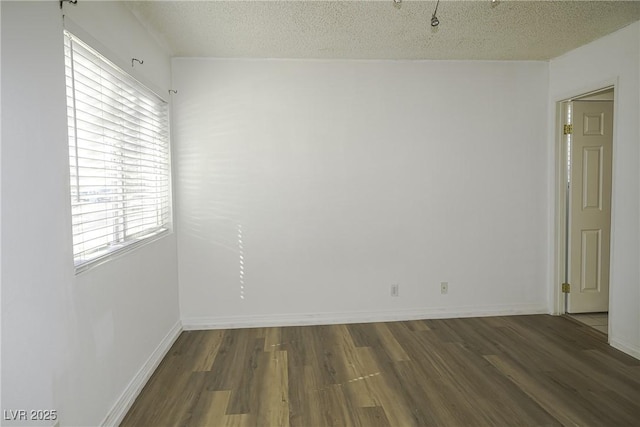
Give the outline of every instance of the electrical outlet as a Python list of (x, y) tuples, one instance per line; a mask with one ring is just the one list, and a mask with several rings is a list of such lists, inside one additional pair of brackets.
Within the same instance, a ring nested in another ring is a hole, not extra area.
[(441, 282), (440, 285), (441, 294), (447, 294), (448, 292), (448, 282)]
[(398, 284), (395, 284), (391, 285), (390, 293), (392, 297), (398, 297), (399, 295), (399, 286)]

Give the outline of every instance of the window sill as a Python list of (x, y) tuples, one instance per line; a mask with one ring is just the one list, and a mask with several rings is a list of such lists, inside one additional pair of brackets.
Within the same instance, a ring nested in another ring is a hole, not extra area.
[(129, 253), (172, 234), (172, 229), (165, 229), (156, 232), (150, 235), (145, 236), (122, 245), (112, 248), (102, 255), (87, 261), (81, 263), (75, 266), (75, 274), (76, 276), (87, 272), (99, 266), (124, 256)]

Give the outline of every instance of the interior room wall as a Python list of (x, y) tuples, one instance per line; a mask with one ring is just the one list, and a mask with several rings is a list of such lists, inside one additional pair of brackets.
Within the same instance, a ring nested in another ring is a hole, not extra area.
[[(568, 53), (551, 61), (549, 67), (549, 85), (550, 107), (549, 124), (550, 164), (555, 164), (555, 103), (612, 84), (616, 84), (614, 111), (615, 128), (614, 133), (613, 165), (611, 262), (610, 285), (610, 342), (614, 346), (640, 358), (640, 269), (638, 261), (640, 257), (640, 152), (639, 148), (640, 134), (640, 23), (636, 23), (614, 33)], [(550, 173), (551, 187), (555, 192), (555, 176)], [(550, 281), (550, 296), (555, 292), (554, 282)]]
[[(1, 243), (2, 225), (2, 177), (1, 169), (2, 161), (2, 105), (1, 101), (2, 97), (2, 85), (0, 84), (0, 241)], [(0, 243), (0, 310), (2, 306), (2, 246)], [(2, 342), (1, 338), (2, 324), (2, 316), (0, 311), (0, 368), (2, 365)], [(2, 52), (2, 32), (0, 29), (0, 59)], [(0, 384), (0, 407), (2, 402), (2, 388)], [(0, 6), (0, 24), (2, 21), (2, 9)], [(2, 77), (1, 66), (0, 67), (0, 82), (2, 81)]]
[[(181, 317), (187, 329), (217, 326), (316, 323), (430, 317), (547, 312), (547, 174), (547, 62), (225, 60), (177, 58), (172, 61), (175, 88), (180, 92), (174, 102), (174, 157), (176, 176)], [(390, 297), (390, 285), (399, 284), (399, 297)], [(440, 282), (448, 282), (448, 294), (441, 295)]]
[[(179, 330), (176, 240), (173, 234), (76, 276), (72, 256), (62, 17), (58, 1), (14, 2), (2, 1), (1, 6), (2, 56), (2, 162), (1, 166), (2, 200), (2, 410), (57, 410), (60, 425), (92, 426), (115, 422), (114, 415), (141, 379), (140, 373)], [(137, 72), (138, 77), (166, 90), (170, 81), (170, 60), (153, 43), (129, 11), (117, 2), (81, 2), (76, 6), (65, 4), (65, 12), (78, 30), (118, 56), (117, 62), (126, 64), (133, 52), (146, 60)], [(3, 420), (3, 425), (53, 425), (53, 422), (14, 422)]]
[[(322, 61), (173, 59), (173, 84), (170, 60), (123, 5), (115, 2), (79, 2), (78, 6), (64, 5), (68, 25), (124, 67), (132, 56), (144, 58), (145, 66), (130, 71), (156, 90), (177, 89), (173, 116), (178, 232), (77, 276), (72, 264), (62, 26), (59, 2), (0, 2), (2, 148), (0, 183), (2, 314), (2, 409), (57, 409), (62, 426), (113, 424), (136, 388), (180, 328), (178, 307), (187, 327), (334, 322), (428, 317), (547, 312), (552, 305), (553, 173), (554, 101), (595, 88), (602, 82), (617, 81), (612, 284), (612, 345), (640, 355), (640, 214), (640, 104), (640, 24), (636, 24), (547, 63), (539, 62)], [(399, 284), (399, 297), (390, 297), (390, 285)], [(440, 281), (450, 284), (447, 295), (440, 294)], [(32, 422), (2, 422), (6, 425), (28, 425)]]

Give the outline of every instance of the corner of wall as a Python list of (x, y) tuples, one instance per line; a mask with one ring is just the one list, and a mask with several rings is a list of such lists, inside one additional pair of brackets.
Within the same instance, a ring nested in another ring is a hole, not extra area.
[(129, 383), (110, 410), (100, 425), (105, 427), (118, 426), (122, 421), (149, 379), (177, 339), (183, 330), (182, 321), (177, 321)]

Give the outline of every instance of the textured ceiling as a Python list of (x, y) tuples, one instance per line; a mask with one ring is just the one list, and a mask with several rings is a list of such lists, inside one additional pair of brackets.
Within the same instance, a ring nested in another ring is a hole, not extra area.
[(236, 1), (149, 1), (125, 2), (174, 57), (186, 57), (385, 59), (471, 59), (494, 60), (548, 60), (630, 24), (640, 19), (640, 1), (529, 1), (505, 0), (493, 5), (489, 0), (460, 1), (456, 0), (442, 0), (438, 8), (439, 25), (435, 30), (429, 24), (436, 1), (403, 1), (399, 6), (392, 1)]

